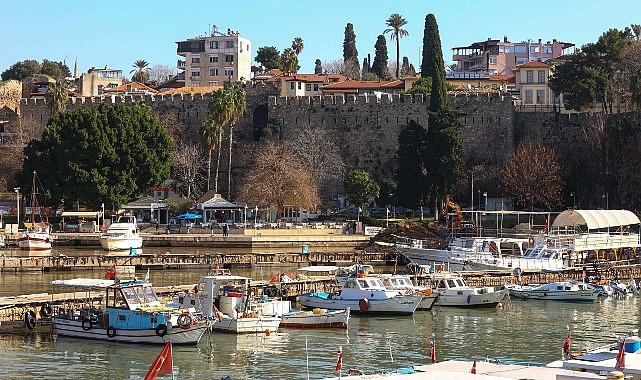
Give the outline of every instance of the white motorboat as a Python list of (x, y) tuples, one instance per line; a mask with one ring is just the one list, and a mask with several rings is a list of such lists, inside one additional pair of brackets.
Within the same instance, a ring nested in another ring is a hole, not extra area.
[(406, 293), (407, 294), (415, 294), (423, 297), (416, 310), (430, 310), (437, 300), (438, 294), (428, 287), (415, 286), (410, 276), (403, 274), (381, 274), (380, 276), (386, 288), (393, 290), (398, 290)]
[(463, 277), (451, 274), (438, 274), (433, 276), (434, 285), (433, 290), (438, 296), (436, 303), (437, 306), (472, 307), (496, 307), (509, 292), (504, 287), (472, 287), (468, 286)]
[(179, 305), (194, 308), (213, 322), (211, 328), (218, 331), (234, 333), (242, 333), (273, 332), (277, 331), (282, 319), (273, 315), (263, 315), (262, 310), (255, 307), (251, 301), (249, 291), (251, 278), (224, 274), (226, 275), (202, 276), (197, 286), (195, 294), (181, 295), (169, 305)]
[(350, 316), (350, 309), (342, 310), (330, 310), (317, 308), (312, 311), (306, 310), (291, 311), (280, 315), (281, 319), (280, 328), (299, 328), (303, 329), (318, 328), (347, 328)]
[(510, 296), (526, 299), (548, 300), (567, 301), (572, 301), (595, 302), (601, 290), (589, 284), (580, 281), (572, 280), (567, 281), (560, 281), (537, 285), (508, 285)]
[(26, 229), (20, 236), (18, 239), (18, 245), (20, 249), (32, 251), (37, 250), (50, 250), (52, 247), (51, 226), (46, 219), (42, 219), (38, 222), (36, 222), (37, 197), (36, 188), (36, 173), (34, 170), (32, 184), (31, 207), (31, 218), (29, 222), (24, 222)]
[[(196, 344), (207, 329), (208, 322), (192, 310), (161, 305), (148, 281), (129, 281), (107, 280), (81, 278), (69, 280), (53, 280), (52, 285), (70, 288), (81, 289), (87, 298), (75, 299), (55, 310), (51, 320), (57, 335), (89, 339), (131, 343), (162, 344), (169, 342), (176, 344)], [(95, 306), (91, 292), (104, 293), (103, 304)]]
[(340, 291), (335, 293), (313, 292), (303, 294), (299, 296), (299, 303), (306, 308), (312, 308), (345, 310), (349, 308), (353, 312), (366, 315), (371, 314), (385, 314), (408, 315), (413, 314), (423, 297), (416, 295), (406, 295), (402, 292), (385, 288), (380, 278), (371, 276), (361, 275), (357, 277), (351, 277), (346, 280)]
[[(555, 361), (547, 364), (546, 367), (566, 369), (605, 376), (609, 379), (641, 379), (641, 339), (638, 334), (638, 328), (628, 334), (620, 336), (611, 344), (587, 350), (577, 353), (569, 353), (568, 358), (564, 354), (562, 360)], [(619, 371), (620, 377), (609, 377), (615, 370)]]
[(111, 224), (106, 232), (100, 236), (100, 241), (103, 248), (110, 251), (134, 250), (142, 247), (143, 243), (142, 238), (139, 234), (136, 218), (132, 215), (123, 215), (118, 218), (117, 222)]

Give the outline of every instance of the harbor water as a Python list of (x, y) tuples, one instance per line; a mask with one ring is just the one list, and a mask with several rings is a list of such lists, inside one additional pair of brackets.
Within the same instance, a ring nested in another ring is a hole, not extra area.
[[(606, 298), (593, 303), (568, 303), (564, 302), (506, 299), (502, 308), (490, 309), (468, 309), (435, 307), (432, 311), (418, 312), (408, 317), (352, 317), (347, 331), (338, 329), (301, 330), (281, 329), (277, 333), (241, 335), (214, 333), (205, 336), (197, 346), (175, 346), (173, 357), (175, 379), (218, 379), (228, 376), (233, 379), (316, 379), (338, 375), (334, 370), (339, 346), (343, 349), (343, 377), (350, 368), (370, 373), (429, 363), (430, 338), (435, 335), (437, 360), (484, 360), (540, 365), (559, 359), (569, 328), (572, 334), (572, 351), (576, 352), (614, 342), (618, 336), (639, 328), (641, 324), (640, 298), (636, 295), (623, 298)], [(0, 335), (0, 379), (78, 378), (143, 379), (149, 367), (163, 347), (155, 346), (122, 344), (58, 337), (49, 333), (34, 333), (26, 331), (20, 333)], [(50, 280), (80, 277), (98, 277), (105, 274), (95, 271), (1, 274), (0, 279), (0, 296), (51, 292)], [(203, 272), (197, 269), (186, 271), (151, 271), (150, 280), (158, 286), (196, 283)], [(233, 273), (259, 279), (268, 279), (281, 268), (234, 269)], [(64, 252), (69, 256), (78, 252)], [(146, 272), (136, 274), (144, 278)]]

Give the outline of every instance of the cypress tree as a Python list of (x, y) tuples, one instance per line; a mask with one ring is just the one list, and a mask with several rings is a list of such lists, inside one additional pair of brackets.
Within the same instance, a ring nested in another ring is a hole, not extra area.
[(383, 35), (379, 35), (376, 42), (375, 47), (375, 56), (372, 64), (371, 71), (379, 78), (383, 79), (388, 77), (388, 54), (385, 37)]
[(345, 69), (345, 75), (353, 79), (357, 79), (360, 78), (360, 67), (356, 45), (355, 41), (356, 37), (351, 23), (347, 23), (345, 30), (345, 36), (343, 46), (343, 54)]
[(432, 77), (432, 90), (430, 98), (430, 111), (435, 112), (448, 108), (447, 89), (445, 78), (445, 70), (440, 38), (437, 22), (433, 14), (427, 14), (425, 21), (425, 25), (423, 45), (423, 57), (421, 67), (421, 77)]

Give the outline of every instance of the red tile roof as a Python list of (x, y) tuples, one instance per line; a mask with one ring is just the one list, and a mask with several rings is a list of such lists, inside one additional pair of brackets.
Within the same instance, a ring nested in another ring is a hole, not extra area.
[(403, 81), (399, 80), (389, 81), (369, 81), (349, 80), (345, 80), (347, 81), (326, 84), (320, 88), (324, 91), (331, 90), (331, 91), (346, 90), (369, 90), (386, 89), (395, 88), (404, 89), (404, 85)]
[(166, 91), (161, 92), (162, 95), (168, 95), (189, 94), (197, 94), (195, 93), (206, 94), (211, 93), (220, 89), (224, 86), (184, 86), (186, 87), (174, 88), (170, 89)]
[(131, 82), (120, 85), (114, 88), (105, 88), (104, 93), (110, 93), (129, 92), (137, 90), (137, 91), (141, 91), (153, 93), (157, 93), (160, 92), (142, 83), (138, 82)]
[(522, 68), (545, 68), (547, 69), (552, 68), (552, 65), (543, 62), (536, 60), (538, 61), (532, 61), (521, 64), (517, 66), (511, 71), (517, 71)]

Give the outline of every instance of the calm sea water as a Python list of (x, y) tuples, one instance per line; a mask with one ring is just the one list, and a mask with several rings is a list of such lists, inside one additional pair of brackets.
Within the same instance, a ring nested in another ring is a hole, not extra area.
[[(369, 373), (427, 363), (431, 336), (436, 335), (437, 361), (452, 359), (470, 360), (474, 358), (541, 365), (559, 358), (568, 327), (572, 330), (572, 352), (613, 342), (617, 336), (641, 326), (641, 298), (631, 296), (624, 299), (606, 299), (590, 304), (537, 301), (508, 300), (502, 309), (476, 309), (436, 308), (429, 312), (418, 312), (410, 317), (352, 317), (348, 331), (328, 329), (307, 331), (281, 329), (278, 333), (242, 335), (212, 334), (193, 347), (174, 346), (174, 370), (176, 379), (217, 379), (226, 376), (236, 379), (317, 379), (336, 375), (337, 346), (343, 346), (344, 372), (351, 367)], [(162, 347), (95, 342), (26, 332), (22, 334), (0, 335), (0, 379), (79, 378), (142, 379)], [(37, 292), (51, 292), (49, 282), (54, 279), (102, 275), (95, 271), (27, 274), (1, 274), (0, 279), (0, 293), (13, 295)], [(203, 273), (196, 271), (151, 271), (151, 280), (157, 285), (196, 282)], [(275, 270), (256, 269), (233, 272), (259, 279), (268, 279)]]

